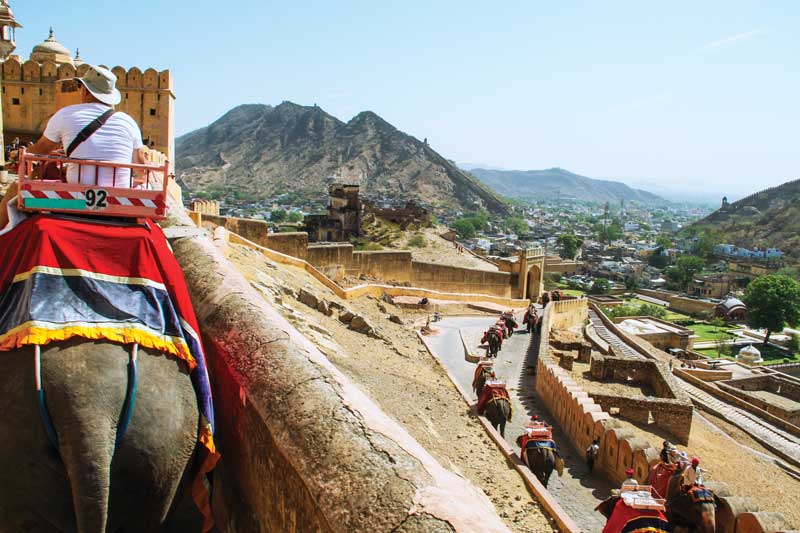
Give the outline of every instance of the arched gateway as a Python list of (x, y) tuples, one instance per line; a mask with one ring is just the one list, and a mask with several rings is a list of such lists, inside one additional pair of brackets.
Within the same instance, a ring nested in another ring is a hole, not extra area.
[(520, 251), (518, 260), (519, 268), (517, 298), (537, 301), (541, 295), (543, 288), (543, 280), (545, 257), (544, 248), (538, 247)]

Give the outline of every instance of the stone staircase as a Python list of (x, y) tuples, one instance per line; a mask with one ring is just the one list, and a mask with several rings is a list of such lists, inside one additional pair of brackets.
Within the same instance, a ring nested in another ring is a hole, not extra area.
[(645, 357), (627, 344), (607, 328), (600, 317), (597, 312), (590, 308), (589, 311), (589, 320), (598, 336), (607, 343), (612, 348), (615, 353), (621, 353), (623, 356), (634, 359), (645, 359)]
[(689, 395), (696, 406), (709, 411), (738, 427), (794, 465), (800, 468), (800, 438), (772, 425), (749, 412), (726, 403), (681, 379), (676, 379), (683, 390)]

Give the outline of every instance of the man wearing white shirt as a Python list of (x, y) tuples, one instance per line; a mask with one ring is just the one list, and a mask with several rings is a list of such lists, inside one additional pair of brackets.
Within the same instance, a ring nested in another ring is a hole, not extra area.
[[(100, 67), (90, 66), (83, 77), (73, 79), (80, 84), (81, 103), (62, 108), (51, 117), (41, 138), (26, 151), (30, 153), (47, 155), (61, 149), (67, 151), (80, 132), (93, 121), (102, 117), (121, 101), (121, 95), (115, 86), (117, 78), (110, 70)], [(116, 163), (146, 164), (147, 149), (142, 142), (140, 129), (132, 117), (122, 112), (114, 112), (85, 140), (73, 148), (70, 158), (93, 160)], [(91, 165), (73, 165), (67, 169), (67, 182), (95, 185), (102, 187), (132, 187), (130, 169), (97, 168)], [(6, 205), (16, 194), (16, 184), (12, 184), (0, 205), (0, 230), (8, 223)]]

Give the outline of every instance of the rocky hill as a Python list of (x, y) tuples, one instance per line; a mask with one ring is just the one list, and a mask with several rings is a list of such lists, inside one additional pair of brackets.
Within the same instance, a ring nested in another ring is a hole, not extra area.
[(561, 198), (574, 198), (579, 200), (618, 203), (622, 198), (626, 201), (637, 201), (644, 204), (665, 204), (666, 200), (654, 194), (641, 190), (632, 188), (620, 182), (589, 178), (558, 168), (522, 171), (516, 170), (495, 170), (476, 168), (468, 171), (495, 191), (502, 195), (530, 200), (537, 200)]
[(753, 194), (718, 210), (687, 228), (684, 232), (709, 231), (715, 233), (720, 242), (751, 248), (777, 247), (794, 259), (800, 259), (800, 180), (795, 180)]
[(371, 111), (362, 112), (345, 124), (316, 106), (311, 107), (285, 102), (275, 107), (264, 105), (243, 105), (235, 108), (207, 127), (189, 133), (177, 139), (176, 169), (179, 177), (190, 190), (243, 191), (255, 197), (268, 197), (277, 193), (294, 192), (317, 197), (326, 190), (326, 178), (333, 176), (344, 182), (361, 184), (364, 194), (405, 200), (412, 198), (433, 206), (468, 210), (482, 207), (499, 214), (508, 213), (508, 207), (495, 194), (459, 169), (424, 143), (402, 132)]

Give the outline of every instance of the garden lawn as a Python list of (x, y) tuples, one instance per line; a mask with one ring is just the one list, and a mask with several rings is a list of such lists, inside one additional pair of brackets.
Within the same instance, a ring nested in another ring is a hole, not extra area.
[(732, 339), (736, 337), (729, 331), (734, 328), (724, 326), (717, 328), (709, 324), (699, 322), (692, 325), (683, 326), (696, 332), (694, 333), (699, 337), (694, 339), (695, 342), (712, 341), (716, 341), (720, 336), (724, 335), (726, 339)]
[[(790, 355), (785, 352), (769, 345), (765, 350), (761, 344), (756, 344), (755, 347), (759, 349), (764, 360), (764, 364), (773, 364), (785, 362), (800, 362), (800, 352)], [(724, 357), (723, 358), (735, 360), (735, 356), (731, 355), (719, 355), (716, 348), (696, 350), (696, 351), (712, 358)], [(736, 353), (745, 346), (733, 346), (734, 353)]]

